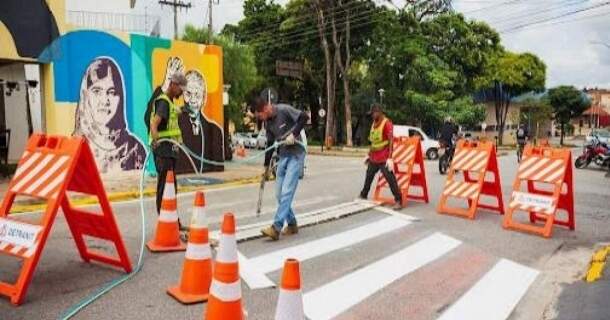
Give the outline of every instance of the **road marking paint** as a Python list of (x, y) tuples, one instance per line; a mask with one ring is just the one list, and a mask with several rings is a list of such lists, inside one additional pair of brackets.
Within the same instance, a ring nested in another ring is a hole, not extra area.
[[(248, 267), (252, 270), (247, 270), (247, 274), (260, 273), (264, 274), (281, 268), (286, 258), (294, 258), (302, 262), (340, 249), (348, 247), (409, 225), (411, 222), (391, 216), (353, 229), (330, 236), (276, 251), (249, 259)], [(259, 274), (253, 279), (243, 278), (251, 289), (258, 289), (263, 287), (257, 287)]]
[(436, 233), (406, 248), (352, 273), (304, 294), (305, 315), (311, 319), (330, 319), (342, 313), (393, 282), (435, 260), (449, 252), (460, 245), (461, 241), (439, 233)]
[(465, 319), (474, 320), (502, 320), (507, 319), (520, 300), (525, 294), (538, 275), (539, 271), (502, 258), (498, 263), (441, 316), (438, 320), (461, 320)]
[(375, 210), (388, 214), (397, 218), (402, 219), (409, 221), (421, 221), (421, 219), (413, 216), (406, 215), (398, 211), (383, 207), (379, 206), (372, 208)]
[(251, 289), (269, 288), (275, 286), (275, 283), (269, 279), (266, 275), (250, 263), (250, 260), (238, 251), (239, 270), (240, 276), (246, 283)]

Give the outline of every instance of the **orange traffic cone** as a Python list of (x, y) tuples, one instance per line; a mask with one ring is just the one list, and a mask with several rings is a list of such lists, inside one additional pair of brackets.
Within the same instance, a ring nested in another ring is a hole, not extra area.
[(299, 261), (295, 259), (287, 259), (285, 262), (282, 277), (281, 284), (275, 317), (275, 320), (300, 320), (305, 319), (304, 315), (303, 300), (301, 288), (301, 285)]
[(205, 198), (203, 192), (199, 191), (196, 194), (194, 208), (189, 233), (189, 241), (187, 246), (180, 284), (176, 286), (168, 288), (167, 293), (183, 304), (189, 304), (207, 301), (212, 275), (211, 250), (208, 241), (208, 229), (205, 211)]
[(243, 145), (239, 145), (236, 151), (236, 155), (239, 157), (246, 157), (246, 150), (244, 146)]
[(177, 205), (176, 192), (174, 182), (174, 174), (172, 170), (167, 172), (166, 182), (163, 194), (162, 202), (155, 235), (155, 238), (148, 242), (147, 245), (148, 249), (153, 252), (158, 252), (181, 251), (186, 249), (186, 245), (180, 240), (179, 228), (177, 210)]
[(232, 213), (226, 213), (223, 219), (218, 251), (214, 265), (213, 276), (205, 317), (208, 320), (240, 320), (244, 319), (241, 301), (241, 285), (238, 267), (237, 245), (235, 234), (235, 219)]

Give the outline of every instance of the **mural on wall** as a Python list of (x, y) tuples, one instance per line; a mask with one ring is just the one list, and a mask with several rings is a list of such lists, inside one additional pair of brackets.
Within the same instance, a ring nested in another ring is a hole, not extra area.
[(127, 170), (142, 169), (145, 158), (145, 150), (142, 143), (128, 131), (125, 116), (125, 93), (122, 74), (116, 63), (109, 58), (97, 58), (87, 68), (81, 82), (80, 96), (75, 115), (75, 123), (74, 134), (85, 136), (89, 142), (96, 159), (100, 171), (105, 172)]
[[(5, 26), (8, 35), (4, 35), (0, 30), (0, 58), (36, 58), (54, 40), (59, 36), (58, 24), (54, 15), (46, 1), (36, 0), (2, 0), (0, 3), (0, 23)], [(12, 46), (2, 42), (9, 40), (12, 38)], [(16, 53), (11, 54), (9, 50), (14, 46)]]
[[(84, 30), (70, 32), (62, 36), (39, 56), (39, 61), (48, 63), (44, 70), (45, 78), (53, 84), (47, 87), (46, 110), (47, 131), (52, 134), (78, 134), (86, 137), (94, 150), (99, 169), (103, 172), (140, 169), (144, 165), (145, 151), (148, 147), (148, 130), (144, 120), (144, 115), (149, 105), (169, 84), (168, 80), (175, 71), (185, 72), (188, 82), (183, 97), (174, 102), (184, 110), (178, 119), (185, 144), (198, 155), (203, 151), (205, 158), (221, 162), (224, 160), (222, 87), (222, 52), (219, 47), (133, 35), (112, 34), (96, 31)], [(192, 168), (187, 158), (182, 154), (177, 166), (179, 172), (193, 172)], [(212, 166), (196, 163), (205, 170), (222, 170), (223, 166)], [(146, 170), (154, 171), (154, 164), (150, 161)]]

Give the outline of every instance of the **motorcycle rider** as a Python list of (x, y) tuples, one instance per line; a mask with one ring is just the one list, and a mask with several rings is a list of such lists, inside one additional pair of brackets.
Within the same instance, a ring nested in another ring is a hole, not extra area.
[[(458, 133), (458, 128), (455, 124), (450, 116), (445, 118), (445, 122), (441, 128), (439, 141), (444, 148), (445, 148), (446, 152), (453, 152), (454, 148), (453, 144), (456, 137)], [(453, 156), (450, 153), (449, 156)]]
[(519, 127), (516, 132), (516, 136), (518, 147), (518, 161), (522, 160), (521, 159), (521, 156), (523, 152), (525, 145), (529, 139), (529, 132), (526, 125), (523, 123), (519, 125)]

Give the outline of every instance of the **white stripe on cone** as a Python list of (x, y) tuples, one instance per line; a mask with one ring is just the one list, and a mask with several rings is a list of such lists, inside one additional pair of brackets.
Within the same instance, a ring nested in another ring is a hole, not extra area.
[(206, 212), (205, 207), (201, 207), (195, 206), (197, 207), (194, 207), (192, 215), (190, 228), (195, 228), (199, 229), (203, 228), (207, 228), (208, 224), (207, 223)]
[(219, 241), (219, 247), (220, 249), (216, 257), (216, 262), (227, 263), (238, 263), (237, 251), (237, 247), (236, 238), (234, 234), (222, 234)]
[(280, 288), (280, 290), (277, 307), (276, 309), (275, 320), (300, 320), (305, 319), (304, 314), (303, 299), (301, 290), (288, 290)]
[(187, 246), (186, 252), (185, 255), (186, 258), (192, 260), (203, 260), (210, 259), (211, 257), (211, 251), (210, 247), (208, 243), (202, 244), (197, 244), (191, 243), (189, 242)]
[(175, 211), (169, 211), (161, 209), (160, 212), (159, 216), (158, 221), (163, 222), (167, 222), (169, 223), (176, 222), (178, 221), (178, 217)]
[(241, 286), (240, 279), (232, 283), (224, 283), (214, 279), (211, 281), (210, 294), (216, 298), (224, 302), (231, 302), (236, 301), (241, 299)]

